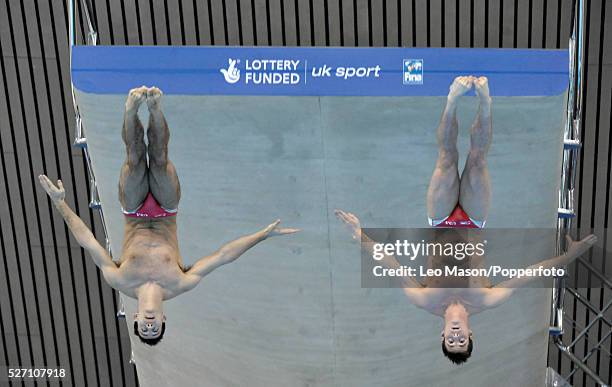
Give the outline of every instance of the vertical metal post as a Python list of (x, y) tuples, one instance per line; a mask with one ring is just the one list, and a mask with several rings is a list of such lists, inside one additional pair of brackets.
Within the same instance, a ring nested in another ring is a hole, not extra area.
[[(75, 113), (75, 139), (73, 145), (83, 149), (84, 154), (87, 164), (87, 168), (90, 179), (90, 200), (89, 204), (90, 208), (100, 208), (100, 204), (95, 177), (91, 164), (91, 160), (87, 148), (87, 141), (84, 132), (83, 123), (76, 99), (74, 87), (71, 84), (71, 90), (73, 105)], [(76, 43), (76, 0), (69, 1), (69, 32), (70, 58), (72, 64), (72, 49)], [(97, 39), (97, 34), (90, 17), (89, 4), (86, 0), (82, 0), (82, 6), (87, 19), (88, 29), (89, 43), (95, 46)]]
[(69, 1), (68, 18), (68, 34), (69, 46), (70, 48), (74, 46), (76, 41), (75, 32), (76, 31), (75, 26), (75, 17), (74, 0), (70, 0), (72, 1)]
[[(565, 236), (569, 233), (575, 213), (574, 208), (574, 191), (578, 153), (581, 146), (582, 112), (584, 74), (585, 56), (584, 58), (586, 4), (584, 0), (577, 0), (575, 3), (572, 35), (569, 42), (570, 62), (570, 80), (567, 104), (567, 116), (565, 132), (562, 178), (559, 197), (558, 242), (557, 248), (559, 253), (565, 252)], [(556, 278), (553, 290), (553, 302), (551, 316), (550, 334), (553, 342), (563, 355), (569, 358), (572, 363), (572, 370), (569, 374), (570, 378), (579, 368), (597, 384), (604, 387), (608, 385), (585, 363), (588, 359), (605, 340), (600, 341), (583, 359), (576, 357), (572, 351), (573, 347), (581, 337), (587, 336), (587, 331), (598, 321), (605, 318), (604, 312), (612, 305), (612, 300), (599, 312), (594, 320), (582, 330), (570, 345), (565, 345), (562, 340), (563, 330), (563, 301), (565, 293), (565, 278)], [(582, 300), (577, 293), (569, 289), (576, 299), (592, 309), (588, 301)], [(603, 277), (607, 286), (612, 285)]]
[[(90, 180), (90, 198), (89, 207), (98, 210), (103, 228), (105, 239), (106, 249), (112, 258), (112, 250), (107, 226), (99, 198), (95, 176), (93, 169), (84, 131), (83, 123), (76, 100), (74, 88), (71, 83), (72, 100), (75, 113), (75, 140), (73, 145), (82, 149), (86, 160), (87, 170)], [(72, 48), (77, 44), (76, 23), (76, 15), (75, 8), (77, 0), (69, 0), (69, 34), (70, 56), (70, 63), (72, 63)], [(96, 46), (97, 42), (97, 34), (96, 27), (92, 21), (90, 12), (91, 4), (89, 0), (82, 0), (81, 5), (83, 8), (86, 19), (88, 31), (87, 36), (87, 44)], [(119, 293), (120, 310), (116, 312), (119, 319), (125, 315), (121, 295)], [(133, 353), (129, 362), (133, 364)]]
[[(573, 27), (569, 43), (570, 64), (569, 73), (569, 84), (566, 111), (566, 123), (564, 133), (564, 146), (561, 181), (559, 196), (559, 203), (557, 233), (557, 255), (565, 251), (565, 238), (569, 233), (575, 213), (574, 204), (574, 191), (576, 172), (576, 163), (581, 144), (580, 134), (581, 130), (581, 115), (584, 57), (584, 42), (585, 4), (584, 0), (576, 0), (575, 5)], [(555, 278), (552, 293), (552, 306), (549, 333), (554, 336), (563, 335), (563, 309), (565, 278)]]
[(86, 19), (88, 26), (88, 44), (93, 46), (97, 45), (97, 32), (96, 27), (93, 22), (90, 14), (91, 4), (90, 0), (82, 0), (82, 4)]

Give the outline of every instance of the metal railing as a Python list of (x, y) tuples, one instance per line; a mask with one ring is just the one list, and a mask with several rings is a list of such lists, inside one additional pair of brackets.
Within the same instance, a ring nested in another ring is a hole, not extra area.
[[(551, 322), (549, 332), (554, 347), (558, 349), (560, 354), (570, 360), (571, 368), (568, 374), (562, 376), (567, 383), (580, 370), (599, 386), (609, 386), (598, 373), (589, 367), (588, 361), (596, 353), (604, 353), (612, 359), (608, 350), (602, 346), (612, 334), (612, 330), (594, 340), (588, 334), (599, 323), (612, 329), (612, 322), (604, 315), (612, 306), (612, 299), (608, 300), (601, 308), (596, 307), (576, 289), (569, 287), (565, 278), (555, 278), (552, 294)], [(569, 42), (570, 64), (570, 79), (568, 91), (566, 125), (565, 127), (561, 182), (559, 196), (557, 247), (557, 253), (565, 252), (565, 236), (569, 234), (575, 214), (574, 205), (574, 192), (576, 173), (576, 165), (581, 147), (582, 109), (585, 56), (586, 5), (584, 0), (575, 0), (573, 9), (572, 32)], [(595, 316), (586, 326), (581, 326), (563, 309), (568, 295)], [(578, 262), (588, 270), (589, 275), (597, 276), (603, 286), (612, 291), (612, 283), (585, 259), (579, 257)], [(576, 356), (576, 344), (585, 339), (591, 348), (582, 357)], [(568, 322), (576, 333), (571, 342), (567, 343), (567, 335), (564, 335), (564, 322)]]
[[(89, 179), (90, 189), (90, 193), (89, 208), (96, 209), (99, 213), (105, 239), (105, 246), (109, 254), (112, 258), (112, 250), (107, 226), (101, 205), (98, 192), (97, 184), (89, 152), (85, 130), (76, 98), (73, 84), (71, 83), (71, 88), (72, 98), (75, 115), (75, 138), (73, 146), (81, 148), (86, 162)], [(81, 0), (81, 6), (85, 16), (87, 26), (86, 43), (95, 46), (97, 43), (97, 28), (91, 16), (91, 12), (92, 6), (90, 0)], [(72, 47), (76, 46), (77, 39), (76, 6), (78, 0), (71, 0), (69, 6), (69, 29), (70, 59), (72, 64)], [(117, 313), (117, 317), (124, 317), (123, 306)], [(119, 301), (122, 306), (121, 294), (119, 295)]]
[[(576, 173), (576, 163), (581, 145), (580, 138), (581, 119), (580, 104), (582, 96), (582, 74), (584, 47), (584, 38), (583, 34), (584, 22), (584, 0), (575, 1), (572, 34), (569, 40), (569, 53), (570, 57), (569, 70), (569, 83), (566, 108), (566, 119), (564, 133), (564, 146), (562, 162), (561, 180), (558, 203), (557, 242), (557, 256), (565, 250), (565, 237), (569, 234), (575, 214), (574, 205), (574, 189)], [(563, 309), (565, 278), (555, 278), (553, 289), (551, 317), (549, 332), (553, 337), (561, 335), (563, 331)]]

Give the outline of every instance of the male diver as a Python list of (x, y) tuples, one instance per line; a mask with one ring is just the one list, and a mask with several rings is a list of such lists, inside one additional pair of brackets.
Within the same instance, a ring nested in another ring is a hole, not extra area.
[[(232, 262), (255, 245), (273, 236), (295, 233), (297, 229), (279, 227), (279, 220), (250, 235), (244, 236), (226, 244), (215, 252), (198, 260), (191, 268), (186, 269), (183, 264), (178, 245), (176, 216), (180, 197), (180, 183), (174, 166), (168, 157), (169, 129), (160, 106), (161, 91), (154, 87), (142, 87), (130, 90), (125, 106), (122, 137), (126, 146), (127, 156), (120, 173), (119, 197), (125, 216), (124, 240), (120, 261), (115, 263), (83, 222), (64, 201), (65, 193), (61, 180), (56, 186), (43, 174), (38, 179), (79, 244), (89, 253), (110, 286), (128, 296), (138, 300), (138, 311), (134, 316), (134, 330), (141, 340), (150, 345), (157, 344), (164, 334), (166, 317), (163, 313), (163, 301), (171, 299), (194, 288), (206, 275), (222, 265)], [(144, 140), (144, 129), (138, 117), (138, 109), (145, 100), (150, 114), (147, 132), (148, 144)]]
[[(482, 228), (485, 224), (490, 204), (491, 190), (486, 157), (491, 143), (492, 127), (490, 96), (487, 77), (459, 76), (452, 83), (437, 131), (439, 154), (427, 193), (427, 207), (430, 226), (445, 228)], [(412, 303), (444, 319), (444, 328), (441, 335), (443, 353), (455, 364), (464, 363), (470, 357), (473, 347), (472, 332), (469, 327), (469, 316), (502, 304), (512, 294), (514, 289), (538, 278), (534, 277), (515, 278), (503, 282), (494, 287), (484, 278), (474, 279), (481, 285), (469, 287), (445, 287), (424, 285), (409, 276), (402, 281), (405, 294)], [(478, 112), (470, 131), (471, 145), (463, 172), (459, 176), (457, 147), (458, 125), (456, 114), (458, 98), (468, 92), (473, 86), (479, 102)], [(568, 239), (568, 248), (565, 254), (537, 263), (529, 268), (548, 268), (565, 266), (589, 249), (597, 240), (593, 234), (577, 242)], [(364, 247), (372, 246), (373, 242), (361, 230), (359, 219), (354, 214), (336, 209), (335, 215), (351, 229), (353, 238), (361, 241)], [(400, 266), (395, 256), (386, 255), (380, 262), (389, 268), (396, 268)]]
[[(513, 293), (516, 288), (522, 287), (538, 279), (538, 277), (523, 276), (514, 278), (504, 281), (493, 287), (489, 283), (487, 278), (475, 278), (470, 281), (481, 283), (475, 287), (461, 287), (451, 288), (431, 286), (432, 282), (422, 284), (412, 277), (400, 277), (403, 290), (408, 300), (416, 306), (444, 319), (444, 326), (441, 334), (442, 350), (452, 363), (459, 364), (466, 362), (471, 355), (473, 347), (473, 336), (469, 323), (469, 317), (482, 311), (496, 307), (505, 302)], [(541, 269), (560, 268), (566, 266), (591, 248), (597, 240), (594, 235), (590, 235), (579, 241), (575, 241), (567, 237), (567, 251), (562, 255), (545, 260), (530, 266), (526, 269)], [(339, 220), (348, 226), (354, 239), (361, 242), (363, 248), (371, 249), (374, 243), (366, 234), (362, 233), (359, 219), (352, 213), (339, 210), (335, 210), (335, 214)], [(383, 251), (384, 257), (380, 260), (381, 264), (390, 269), (395, 269), (401, 266), (395, 256), (387, 254)]]

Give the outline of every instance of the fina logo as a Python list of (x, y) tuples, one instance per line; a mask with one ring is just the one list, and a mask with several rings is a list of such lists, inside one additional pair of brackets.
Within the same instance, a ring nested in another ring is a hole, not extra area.
[(229, 65), (227, 69), (223, 68), (224, 69), (220, 69), (220, 71), (223, 75), (227, 83), (233, 84), (239, 81), (240, 77), (240, 71), (237, 67), (236, 69), (236, 64), (238, 60), (229, 58), (228, 63)]
[(403, 84), (408, 85), (423, 84), (423, 59), (403, 59)]

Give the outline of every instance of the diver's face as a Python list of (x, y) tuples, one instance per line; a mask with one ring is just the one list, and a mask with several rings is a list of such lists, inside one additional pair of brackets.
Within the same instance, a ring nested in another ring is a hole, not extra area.
[(469, 340), (472, 334), (466, 321), (456, 320), (454, 319), (447, 322), (443, 331), (441, 337), (448, 352), (466, 352), (468, 349)]
[(146, 340), (147, 339), (154, 339), (160, 336), (162, 331), (162, 325), (165, 320), (165, 316), (161, 312), (157, 313), (151, 312), (146, 312), (142, 313), (138, 313), (134, 315), (134, 320), (138, 325), (138, 332), (139, 336)]

